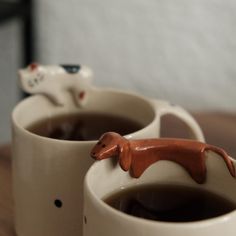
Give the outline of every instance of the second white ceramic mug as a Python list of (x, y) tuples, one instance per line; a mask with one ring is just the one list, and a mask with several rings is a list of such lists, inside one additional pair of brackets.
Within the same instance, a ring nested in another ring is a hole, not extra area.
[(129, 118), (137, 121), (143, 125), (142, 129), (126, 136), (128, 138), (144, 138), (159, 137), (161, 117), (166, 114), (173, 114), (186, 123), (192, 131), (194, 138), (204, 142), (204, 138), (201, 129), (191, 115), (181, 107), (177, 106), (172, 106), (168, 102), (148, 99), (139, 95), (111, 89), (107, 89), (92, 88), (88, 91), (86, 105), (79, 109), (71, 100), (70, 96), (64, 98), (65, 106), (56, 106), (42, 95), (36, 95), (28, 98), (19, 103), (15, 108), (12, 115), (13, 163), (13, 178), (15, 209), (15, 225), (16, 231), (19, 236), (49, 236), (82, 235), (83, 180), (86, 172), (92, 163), (89, 153), (95, 141), (65, 141), (47, 138), (28, 132), (27, 127), (31, 124), (48, 117), (71, 113), (95, 112), (111, 114)]
[[(126, 188), (151, 184), (160, 185), (171, 185), (192, 187), (209, 191), (223, 197), (236, 205), (236, 179), (231, 176), (222, 157), (212, 152), (207, 152), (206, 164), (207, 168), (207, 179), (205, 184), (198, 184), (194, 181), (183, 167), (171, 161), (159, 161), (148, 168), (141, 177), (137, 179), (130, 176), (129, 172), (124, 172), (118, 164), (114, 167), (114, 161), (109, 159), (95, 162), (87, 173), (85, 178), (84, 203), (84, 232), (83, 236), (128, 236), (132, 235), (139, 236), (213, 236), (220, 236), (225, 235), (230, 236), (234, 236), (236, 232), (236, 210), (232, 211), (220, 216), (199, 221), (185, 222), (164, 222), (145, 219), (132, 216), (117, 210), (106, 204), (103, 199), (115, 192)], [(236, 161), (232, 159), (235, 167)], [(174, 198), (177, 196), (170, 196)]]

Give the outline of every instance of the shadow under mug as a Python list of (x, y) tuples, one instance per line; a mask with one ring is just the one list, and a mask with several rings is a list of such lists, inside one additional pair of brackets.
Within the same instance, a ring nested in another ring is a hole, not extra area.
[[(203, 184), (197, 184), (188, 174), (184, 168), (174, 162), (166, 161), (160, 161), (150, 166), (139, 179), (132, 178), (128, 173), (123, 171), (118, 164), (114, 167), (114, 161), (110, 159), (99, 161), (93, 164), (86, 174), (84, 185), (84, 229), (83, 236), (128, 236), (132, 235), (141, 236), (208, 236), (220, 236), (225, 235), (230, 236), (234, 236), (236, 231), (236, 210), (220, 216), (199, 221), (174, 223), (176, 222), (164, 222), (145, 219), (132, 216), (117, 210), (106, 204), (102, 199), (121, 189), (129, 187), (151, 184), (168, 184), (172, 185), (194, 187), (200, 189), (204, 189), (223, 197), (236, 204), (236, 179), (231, 176), (222, 158), (212, 152), (208, 152), (206, 164), (207, 168), (207, 181)], [(233, 160), (234, 165), (236, 165), (236, 161)]]
[(117, 90), (93, 88), (89, 92), (86, 105), (82, 108), (76, 107), (69, 96), (65, 100), (67, 105), (63, 106), (55, 106), (48, 99), (42, 95), (37, 95), (29, 97), (18, 104), (15, 108), (12, 114), (13, 167), (13, 189), (15, 205), (15, 225), (16, 231), (19, 236), (49, 236), (82, 235), (83, 182), (85, 173), (94, 161), (89, 156), (91, 147), (95, 144), (95, 141), (73, 141), (59, 140), (43, 137), (29, 132), (26, 128), (30, 125), (45, 118), (65, 114), (93, 112), (106, 113), (132, 119), (142, 124), (143, 128), (131, 134), (126, 135), (127, 138), (146, 138), (159, 137), (161, 117), (166, 114), (171, 114), (184, 121), (193, 133), (193, 138), (204, 142), (204, 138), (201, 129), (191, 115), (185, 110), (178, 106), (172, 106), (168, 102), (148, 99), (139, 95)]

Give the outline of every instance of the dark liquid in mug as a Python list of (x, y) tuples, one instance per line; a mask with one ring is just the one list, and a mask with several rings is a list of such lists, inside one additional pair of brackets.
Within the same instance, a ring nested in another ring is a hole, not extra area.
[(87, 113), (81, 113), (79, 114), (70, 114), (52, 117), (41, 120), (27, 127), (27, 130), (38, 135), (50, 138), (64, 140), (77, 140), (82, 141), (95, 140), (99, 139), (102, 134), (106, 132), (112, 131), (124, 135), (137, 131), (143, 128), (143, 125), (142, 125), (136, 121), (130, 119), (109, 114)]
[(171, 185), (147, 185), (145, 186), (141, 186), (124, 189), (117, 192), (104, 199), (105, 202), (114, 208), (127, 214), (138, 217), (157, 221), (176, 222), (186, 222), (197, 221), (219, 216), (232, 211), (236, 209), (236, 204), (220, 196), (208, 191), (191, 187)]

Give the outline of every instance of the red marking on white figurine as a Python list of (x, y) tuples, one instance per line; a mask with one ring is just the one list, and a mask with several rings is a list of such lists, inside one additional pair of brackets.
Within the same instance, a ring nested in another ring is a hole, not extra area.
[(33, 71), (36, 69), (37, 69), (38, 65), (37, 63), (36, 63), (31, 63), (29, 66), (32, 72)]
[(79, 93), (79, 99), (82, 100), (84, 99), (85, 95), (85, 91), (83, 91)]

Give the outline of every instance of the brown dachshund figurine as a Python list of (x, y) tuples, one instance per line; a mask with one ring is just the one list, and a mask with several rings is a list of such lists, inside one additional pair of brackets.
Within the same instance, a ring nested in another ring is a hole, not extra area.
[(90, 155), (96, 160), (100, 160), (116, 156), (122, 169), (126, 171), (130, 170), (131, 175), (136, 178), (140, 177), (147, 168), (154, 163), (160, 160), (167, 160), (175, 162), (183, 166), (197, 183), (204, 183), (206, 179), (206, 169), (205, 160), (206, 158), (205, 151), (213, 151), (222, 157), (226, 164), (231, 175), (235, 178), (235, 168), (232, 161), (224, 150), (220, 148), (193, 140), (175, 139), (153, 139), (133, 140), (129, 140), (114, 132), (108, 132), (104, 134), (93, 148)]

